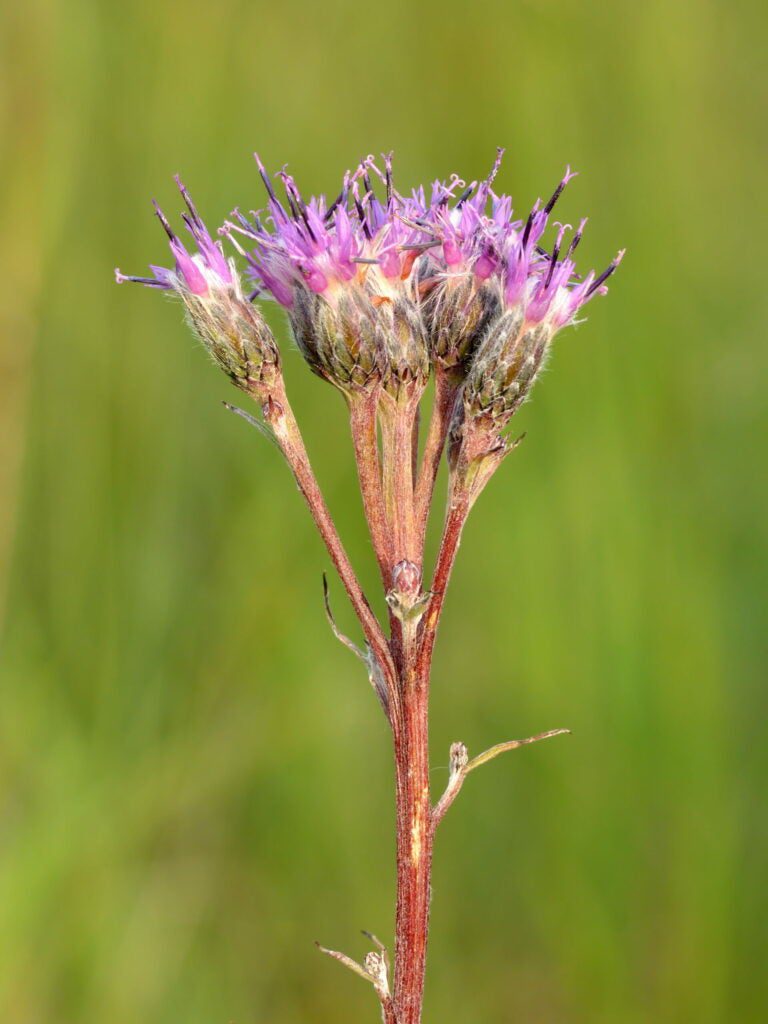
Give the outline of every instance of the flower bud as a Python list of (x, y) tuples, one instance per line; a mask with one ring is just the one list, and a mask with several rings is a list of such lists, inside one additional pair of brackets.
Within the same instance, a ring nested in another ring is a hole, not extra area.
[(412, 384), (420, 394), (428, 379), (430, 366), (428, 350), (419, 308), (408, 296), (399, 296), (393, 299), (385, 299), (377, 305), (377, 328), (384, 340), (386, 357), (385, 390), (394, 397)]
[(466, 415), (473, 417), (486, 416), (493, 418), (499, 428), (503, 427), (526, 398), (535, 379), (545, 360), (553, 330), (545, 323), (533, 324), (525, 322), (522, 309), (516, 308), (506, 311), (491, 328), (477, 352), (465, 385), (464, 404)]
[(421, 588), (422, 576), (420, 569), (414, 562), (403, 560), (396, 564), (393, 570), (392, 589), (386, 594), (386, 600), (393, 613), (403, 622), (418, 622), (424, 613), (430, 598), (429, 594), (423, 592)]
[(453, 369), (463, 373), (477, 346), (490, 325), (501, 312), (501, 299), (498, 287), (494, 284), (483, 283), (479, 286), (471, 274), (462, 277), (452, 278), (429, 291), (424, 303), (424, 316), (429, 328), (431, 354), (435, 363), (448, 370)]
[(451, 745), (449, 753), (449, 770), (452, 778), (462, 773), (469, 760), (467, 748), (463, 742), (456, 742)]
[(347, 291), (337, 297), (334, 303), (308, 289), (296, 288), (293, 305), (289, 312), (289, 318), (296, 343), (313, 372), (333, 384), (345, 393), (362, 389), (381, 379), (385, 360), (383, 340), (375, 322), (353, 291)]

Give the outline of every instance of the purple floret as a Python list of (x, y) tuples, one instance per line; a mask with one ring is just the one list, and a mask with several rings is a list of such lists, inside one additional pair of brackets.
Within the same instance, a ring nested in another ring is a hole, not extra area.
[(184, 288), (198, 296), (206, 296), (212, 287), (226, 287), (233, 284), (232, 272), (219, 243), (213, 239), (199, 216), (188, 192), (178, 176), (174, 179), (189, 210), (181, 216), (195, 243), (197, 251), (191, 255), (183, 243), (174, 232), (159, 205), (154, 201), (155, 211), (169, 239), (170, 248), (175, 260), (174, 270), (150, 265), (153, 277), (125, 275), (117, 268), (114, 274), (118, 283), (131, 282), (166, 290), (176, 290)]

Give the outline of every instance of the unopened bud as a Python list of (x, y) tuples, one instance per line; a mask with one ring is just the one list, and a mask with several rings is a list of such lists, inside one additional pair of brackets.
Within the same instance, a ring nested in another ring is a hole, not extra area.
[(373, 982), (374, 986), (379, 994), (383, 996), (389, 996), (389, 987), (386, 964), (383, 955), (378, 952), (369, 952), (364, 959), (364, 967)]
[(552, 330), (546, 323), (531, 324), (525, 322), (521, 309), (511, 309), (505, 313), (490, 330), (476, 354), (465, 388), (464, 405), (466, 415), (470, 417), (491, 416), (498, 427), (503, 427), (526, 398), (535, 379), (542, 367), (548, 351)]
[(383, 374), (384, 352), (383, 339), (377, 329), (377, 323), (371, 312), (351, 290), (339, 295), (334, 302), (307, 289), (299, 289), (296, 293), (293, 307), (290, 312), (290, 320), (297, 345), (312, 370), (344, 392), (362, 390), (380, 380)]
[(430, 291), (424, 305), (426, 321), (429, 327), (431, 355), (436, 364), (446, 369), (464, 371), (485, 334), (501, 313), (501, 295), (496, 282), (478, 282), (476, 277), (467, 274), (460, 277), (448, 279)]
[(393, 586), (386, 596), (387, 603), (397, 618), (404, 622), (410, 622), (420, 619), (426, 609), (430, 595), (421, 591), (421, 573), (418, 567), (414, 563), (404, 559), (393, 568)]
[(451, 745), (449, 755), (449, 765), (450, 775), (453, 776), (460, 774), (466, 766), (468, 762), (468, 752), (466, 746), (461, 742), (456, 742)]
[(429, 375), (429, 355), (420, 312), (417, 305), (407, 297), (393, 299), (385, 299), (377, 305), (378, 328), (384, 338), (387, 368), (385, 390), (396, 398), (403, 388), (413, 385), (420, 390), (425, 386)]
[(401, 596), (415, 598), (420, 593), (421, 579), (421, 572), (416, 564), (407, 560), (403, 560), (395, 565), (393, 572), (393, 578), (394, 588), (398, 591)]

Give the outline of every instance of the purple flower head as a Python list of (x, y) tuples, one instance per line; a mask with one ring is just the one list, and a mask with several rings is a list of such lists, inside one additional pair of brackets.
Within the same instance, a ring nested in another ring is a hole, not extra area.
[[(385, 156), (383, 172), (369, 155), (354, 172), (346, 173), (339, 196), (329, 205), (323, 195), (304, 200), (292, 176), (284, 170), (278, 173), (286, 197), (281, 202), (260, 158), (256, 155), (257, 166), (268, 195), (266, 209), (246, 216), (237, 208), (222, 230), (245, 257), (258, 294), (264, 291), (290, 311), (301, 291), (308, 290), (334, 304), (345, 287), (369, 292), (374, 296), (386, 296), (408, 278), (425, 238), (424, 229), (409, 221), (410, 216), (423, 216), (424, 208), (411, 200), (404, 200), (393, 190), (391, 156)], [(382, 199), (376, 194), (371, 175), (375, 175), (385, 194)]]
[(433, 242), (418, 221), (423, 219), (426, 208), (415, 199), (405, 199), (393, 188), (391, 155), (384, 156), (382, 169), (371, 155), (362, 160), (354, 172), (346, 172), (339, 196), (329, 204), (323, 196), (304, 199), (293, 177), (284, 169), (276, 175), (282, 186), (280, 197), (257, 154), (257, 166), (267, 193), (266, 208), (246, 214), (236, 209), (221, 230), (244, 257), (255, 286), (251, 298), (264, 293), (286, 308), (297, 344), (314, 371), (346, 392), (376, 380), (394, 384), (397, 378), (426, 379), (428, 368), (419, 305), (413, 286), (413, 271), (416, 261)]
[(223, 253), (219, 243), (212, 239), (180, 178), (176, 175), (175, 180), (187, 207), (187, 212), (182, 214), (182, 219), (196, 246), (196, 251), (191, 255), (184, 244), (175, 234), (158, 204), (154, 202), (156, 214), (168, 236), (170, 248), (176, 262), (173, 269), (150, 265), (154, 277), (126, 276), (116, 269), (115, 276), (118, 283), (133, 282), (160, 289), (181, 291), (185, 290), (202, 298), (214, 290), (231, 287), (235, 282), (232, 270)]
[[(433, 340), (448, 337), (463, 352), (467, 369), (462, 415), (494, 423), (491, 431), (499, 429), (522, 404), (546, 360), (555, 332), (574, 322), (579, 310), (595, 295), (607, 292), (605, 282), (621, 263), (623, 250), (599, 276), (592, 270), (584, 278), (577, 273), (573, 257), (587, 223), (584, 218), (566, 246), (570, 225), (556, 224), (557, 232), (551, 251), (542, 244), (553, 209), (574, 174), (568, 167), (547, 203), (537, 200), (524, 220), (515, 220), (510, 197), (494, 193), (491, 185), (499, 160), (490, 175), (480, 186), (470, 185), (471, 194), (449, 209), (430, 210), (429, 219), (442, 242), (456, 241), (461, 257), (460, 287), (455, 283), (448, 258), (438, 265), (426, 283), (434, 288)], [(474, 308), (478, 325), (468, 342), (465, 327)], [(435, 355), (450, 367), (450, 347), (444, 344)]]
[(564, 258), (559, 262), (566, 228), (561, 227), (551, 254), (540, 244), (553, 209), (568, 183), (577, 175), (568, 167), (547, 203), (537, 200), (524, 221), (514, 219), (511, 198), (492, 189), (504, 151), (499, 149), (492, 171), (481, 183), (473, 182), (457, 196), (455, 191), (464, 184), (455, 175), (448, 184), (435, 182), (425, 220), (439, 245), (430, 249), (429, 265), (424, 277), (423, 290), (456, 288), (459, 281), (465, 287), (469, 281), (476, 292), (487, 285), (496, 287), (502, 299), (501, 309), (520, 306), (527, 318), (536, 323), (546, 318), (556, 330), (572, 321), (579, 308), (595, 294), (604, 292), (604, 282), (617, 267), (620, 257), (597, 279), (593, 271), (584, 281), (576, 273), (572, 255), (581, 238), (586, 220), (582, 221)]
[(171, 251), (175, 261), (172, 269), (151, 265), (152, 277), (124, 276), (118, 269), (115, 273), (118, 283), (130, 281), (173, 292), (181, 299), (190, 325), (207, 350), (236, 386), (248, 391), (279, 373), (279, 355), (270, 331), (258, 310), (244, 299), (239, 278), (230, 262), (225, 258), (219, 242), (213, 240), (200, 217), (185, 187), (177, 176), (175, 180), (187, 207), (181, 218), (195, 245), (191, 253), (175, 234), (159, 206), (155, 203), (156, 214), (168, 236)]

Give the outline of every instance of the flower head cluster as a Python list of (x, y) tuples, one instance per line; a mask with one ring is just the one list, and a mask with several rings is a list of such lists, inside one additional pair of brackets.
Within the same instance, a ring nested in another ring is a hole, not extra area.
[(577, 275), (573, 257), (587, 223), (583, 220), (566, 246), (569, 225), (560, 225), (551, 252), (540, 244), (553, 208), (573, 175), (569, 168), (546, 204), (539, 200), (524, 218), (514, 218), (511, 197), (493, 191), (503, 152), (499, 150), (489, 177), (466, 185), (458, 176), (403, 196), (393, 186), (391, 157), (385, 157), (382, 170), (370, 156), (345, 177), (339, 196), (330, 204), (323, 197), (304, 200), (292, 176), (279, 172), (286, 197), (281, 201), (260, 160), (258, 166), (268, 194), (266, 210), (246, 216), (237, 209), (223, 229), (246, 257), (257, 295), (267, 293), (287, 309), (298, 345), (314, 370), (343, 389), (368, 386), (371, 381), (424, 379), (428, 360), (467, 379), (478, 411), (490, 409), (499, 415), (514, 411), (542, 362), (554, 332), (574, 321), (579, 310), (593, 295), (604, 292), (606, 278), (615, 270), (622, 254), (601, 274)]
[[(504, 151), (500, 150), (487, 178), (467, 184), (456, 176), (403, 196), (393, 184), (391, 155), (379, 165), (370, 155), (344, 177), (339, 195), (330, 204), (323, 196), (304, 199), (293, 177), (284, 170), (276, 175), (282, 186), (282, 199), (258, 156), (258, 169), (267, 192), (265, 208), (245, 214), (237, 209), (220, 230), (243, 256), (254, 286), (249, 298), (272, 297), (287, 311), (298, 346), (313, 370), (347, 394), (380, 386), (395, 396), (410, 388), (421, 394), (431, 365), (462, 383), (464, 416), (492, 418), (501, 427), (525, 399), (558, 330), (575, 321), (581, 308), (596, 294), (602, 294), (623, 252), (600, 274), (578, 275), (573, 257), (587, 221), (582, 220), (576, 231), (560, 223), (550, 249), (542, 243), (556, 202), (573, 176), (569, 168), (546, 203), (539, 199), (525, 216), (515, 217), (511, 197), (493, 189)], [(183, 219), (197, 249), (191, 255), (156, 210), (170, 238), (174, 269), (152, 267), (153, 278), (117, 277), (175, 291), (182, 297), (194, 325), (212, 351), (214, 335), (222, 330), (221, 307), (248, 319), (238, 274), (202, 223), (183, 186), (178, 183), (189, 210)], [(271, 352), (275, 349), (258, 314), (253, 314), (259, 341), (250, 347)], [(226, 349), (237, 348), (230, 322)]]
[(175, 261), (172, 269), (151, 265), (152, 277), (129, 276), (116, 269), (115, 276), (118, 283), (133, 282), (175, 293), (182, 301), (191, 327), (217, 362), (238, 386), (247, 387), (249, 381), (258, 380), (280, 364), (278, 351), (271, 334), (260, 313), (243, 295), (240, 279), (232, 260), (226, 258), (219, 242), (214, 241), (200, 217), (185, 187), (177, 176), (176, 182), (187, 207), (182, 219), (196, 249), (191, 253), (174, 232), (158, 204), (154, 203), (156, 214), (169, 238), (170, 249)]

